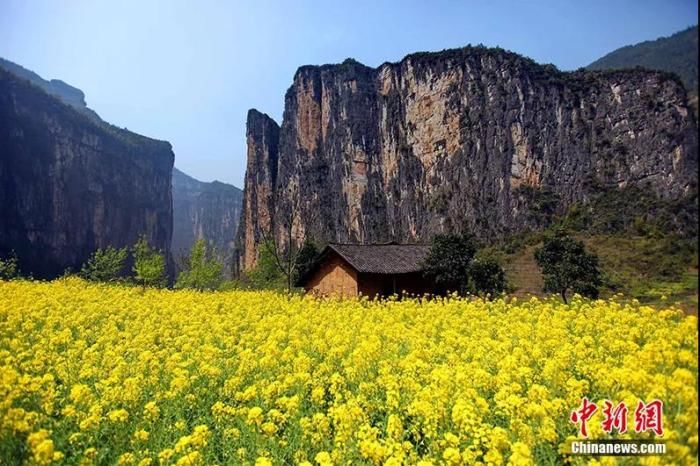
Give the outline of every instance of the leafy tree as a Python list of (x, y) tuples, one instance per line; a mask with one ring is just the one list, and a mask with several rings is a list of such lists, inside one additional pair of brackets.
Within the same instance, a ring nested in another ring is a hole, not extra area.
[(214, 290), (219, 288), (223, 281), (223, 264), (213, 257), (213, 253), (207, 249), (206, 240), (200, 239), (193, 244), (189, 257), (186, 258), (184, 268), (180, 273), (175, 284), (175, 288), (193, 288), (200, 291), (207, 290)]
[(144, 286), (165, 286), (166, 281), (165, 258), (160, 252), (150, 247), (145, 236), (141, 236), (133, 247), (133, 252), (134, 260), (133, 271), (135, 275), (135, 279)]
[(434, 236), (429, 254), (424, 263), (424, 273), (425, 277), (433, 280), (439, 292), (456, 291), (463, 294), (468, 290), (469, 280), (469, 269), (477, 248), (471, 235), (461, 235), (443, 234)]
[(253, 288), (282, 288), (284, 285), (285, 278), (274, 255), (274, 247), (265, 242), (260, 247), (256, 266), (246, 274), (246, 279)]
[(567, 302), (567, 292), (572, 291), (591, 298), (598, 298), (599, 288), (602, 284), (601, 274), (598, 265), (597, 255), (587, 252), (583, 243), (560, 231), (544, 239), (543, 246), (535, 251), (535, 259), (542, 271), (544, 278), (544, 291), (559, 293), (566, 304)]
[(494, 296), (505, 291), (507, 284), (504, 271), (497, 261), (491, 258), (486, 258), (482, 259), (477, 259), (472, 262), (469, 269), (469, 276), (471, 285), (474, 292), (478, 294)]
[(118, 249), (111, 246), (106, 248), (102, 249), (97, 249), (83, 266), (80, 273), (83, 278), (94, 281), (100, 281), (105, 282), (117, 280), (119, 279), (123, 271), (128, 252), (126, 247)]
[(18, 264), (18, 260), (16, 255), (14, 251), (5, 259), (0, 259), (0, 279), (9, 280), (17, 277), (19, 272)]
[(319, 250), (313, 241), (307, 240), (302, 246), (296, 258), (295, 267), (295, 282), (305, 275), (312, 267), (319, 253)]

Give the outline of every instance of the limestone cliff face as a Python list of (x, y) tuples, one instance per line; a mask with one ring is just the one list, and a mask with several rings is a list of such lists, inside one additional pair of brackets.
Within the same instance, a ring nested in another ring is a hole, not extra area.
[(255, 110), (249, 110), (247, 118), (247, 163), (241, 221), (238, 230), (237, 245), (239, 252), (240, 267), (248, 269), (255, 265), (257, 257), (257, 246), (262, 240), (262, 233), (271, 231), (275, 194), (277, 184), (279, 127), (270, 117)]
[[(594, 189), (644, 184), (666, 199), (683, 196), (697, 181), (697, 125), (688, 109), (683, 85), (664, 73), (645, 71), (563, 73), (500, 49), (471, 48), (410, 55), (398, 63), (371, 68), (351, 60), (338, 65), (300, 67), (286, 96), (284, 117), (279, 137), (276, 177), (259, 178), (260, 160), (250, 146), (244, 202), (253, 211), (260, 208), (261, 192), (275, 191), (272, 209), (268, 203), (263, 208), (283, 217), (291, 209), (301, 212), (293, 229), (297, 238), (304, 231), (320, 240), (341, 242), (424, 241), (437, 232), (468, 229), (484, 239), (545, 225), (549, 217), (535, 214), (543, 196), (554, 200), (554, 213), (561, 213), (574, 202), (584, 202)], [(243, 220), (245, 232), (255, 232), (255, 220), (250, 216)], [(250, 257), (256, 241), (246, 237), (244, 256)]]
[(171, 174), (174, 156), (169, 143), (150, 139), (97, 121), (77, 111), (23, 79), (0, 68), (0, 256), (5, 257), (12, 249), (18, 254), (21, 270), (40, 278), (57, 276), (69, 267), (76, 270), (96, 248), (112, 245), (118, 247), (133, 244), (140, 234), (145, 234), (150, 243), (169, 256), (172, 227)]
[(227, 272), (232, 271), (233, 263), (234, 242), (240, 216), (242, 201), (242, 191), (234, 186), (216, 181), (208, 183), (199, 181), (174, 168), (172, 182), (173, 210), (173, 225), (172, 250), (176, 259), (180, 256), (189, 252), (196, 239), (205, 239), (209, 245), (214, 247), (218, 257), (223, 263)]

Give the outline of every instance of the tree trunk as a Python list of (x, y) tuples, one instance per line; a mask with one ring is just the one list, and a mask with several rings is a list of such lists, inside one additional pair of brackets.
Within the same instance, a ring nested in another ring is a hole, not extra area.
[(568, 303), (566, 295), (566, 289), (561, 290), (561, 293), (560, 293), (564, 303), (567, 304), (569, 304)]

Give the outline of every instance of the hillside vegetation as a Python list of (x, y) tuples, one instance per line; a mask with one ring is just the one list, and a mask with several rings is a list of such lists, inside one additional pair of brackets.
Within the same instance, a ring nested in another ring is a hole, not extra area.
[(596, 70), (625, 69), (639, 67), (670, 72), (674, 73), (680, 77), (689, 93), (690, 99), (697, 113), (698, 85), (698, 26), (694, 26), (669, 36), (622, 47), (589, 64), (586, 69)]
[(644, 303), (662, 306), (669, 302), (677, 303), (688, 312), (697, 313), (698, 297), (697, 195), (693, 193), (680, 200), (670, 201), (658, 198), (651, 192), (638, 188), (619, 190), (602, 190), (585, 205), (574, 205), (564, 216), (554, 217), (552, 226), (543, 232), (518, 235), (491, 247), (486, 253), (497, 256), (504, 267), (512, 292), (516, 295), (542, 295), (542, 278), (534, 257), (534, 250), (541, 244), (543, 236), (554, 229), (565, 229), (586, 244), (587, 248), (599, 256), (604, 277), (603, 296), (621, 295), (628, 298), (635, 298)]

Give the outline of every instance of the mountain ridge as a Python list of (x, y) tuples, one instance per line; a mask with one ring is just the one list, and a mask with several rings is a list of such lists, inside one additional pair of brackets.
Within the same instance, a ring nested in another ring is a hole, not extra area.
[(141, 234), (169, 259), (172, 228), (171, 173), (174, 157), (170, 144), (123, 130), (94, 119), (29, 81), (0, 66), (0, 219), (0, 257), (17, 254), (21, 271), (39, 278), (54, 278), (68, 269), (78, 270), (96, 248), (131, 246)]
[(272, 228), (281, 244), (285, 242), (281, 230), (292, 209), (300, 212), (292, 228), (297, 238), (304, 231), (318, 240), (339, 242), (413, 241), (443, 231), (467, 228), (482, 236), (498, 236), (524, 228), (542, 228), (529, 214), (542, 196), (555, 195), (557, 210), (585, 200), (591, 181), (612, 187), (646, 184), (663, 197), (683, 196), (691, 187), (697, 162), (697, 138), (683, 87), (674, 74), (646, 70), (578, 71), (566, 72), (501, 49), (477, 46), (408, 55), (399, 62), (372, 68), (350, 59), (336, 65), (300, 66), (285, 96), (285, 108), (281, 125), (251, 110), (248, 120), (248, 161), (244, 195), (244, 211), (257, 213), (242, 218), (239, 243), (244, 268), (253, 267), (262, 229)]
[(661, 70), (677, 74), (688, 91), (697, 97), (698, 90), (698, 26), (694, 25), (671, 35), (624, 46), (614, 50), (588, 65), (585, 69), (592, 70), (603, 70), (641, 67), (653, 70)]
[(59, 79), (46, 80), (36, 73), (20, 65), (0, 57), (0, 67), (5, 68), (6, 70), (36, 86), (87, 116), (95, 121), (102, 121), (98, 114), (86, 105), (85, 95), (83, 91)]
[(230, 275), (233, 268), (234, 245), (242, 203), (243, 191), (233, 185), (219, 181), (205, 182), (200, 181), (174, 167), (172, 179), (173, 211), (173, 226), (172, 249), (176, 257), (188, 254), (192, 246), (197, 239), (204, 239), (215, 250), (217, 258), (224, 264), (226, 275)]

